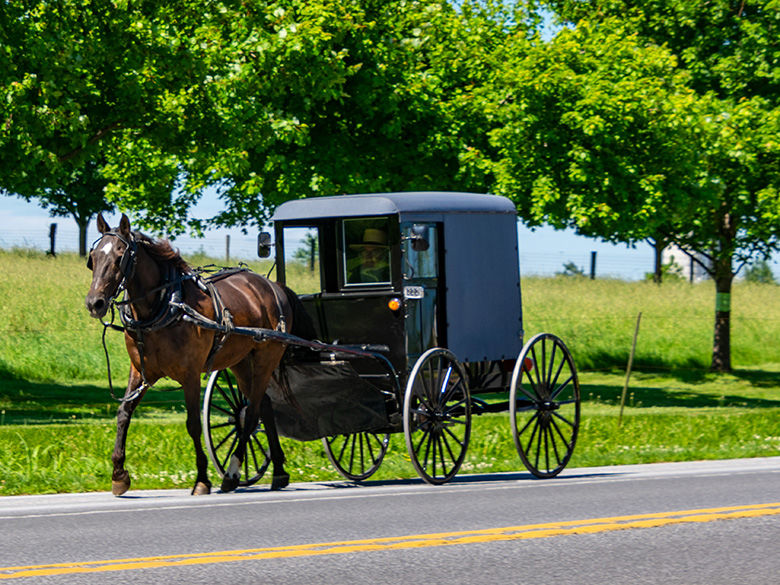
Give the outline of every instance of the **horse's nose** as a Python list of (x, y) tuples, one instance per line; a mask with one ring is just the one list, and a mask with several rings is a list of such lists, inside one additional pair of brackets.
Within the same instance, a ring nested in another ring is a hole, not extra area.
[(102, 318), (106, 314), (108, 306), (105, 298), (98, 296), (94, 296), (88, 295), (85, 300), (86, 306), (91, 316), (95, 318)]

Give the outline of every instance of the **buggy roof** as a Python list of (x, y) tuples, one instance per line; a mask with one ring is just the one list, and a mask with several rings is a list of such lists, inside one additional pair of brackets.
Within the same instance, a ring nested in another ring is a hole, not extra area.
[(313, 219), (322, 218), (358, 217), (388, 215), (437, 213), (442, 214), (454, 213), (479, 214), (516, 214), (516, 208), (510, 200), (502, 196), (456, 192), (398, 192), (394, 193), (360, 194), (323, 197), (315, 197), (288, 201), (278, 207), (272, 219), (276, 221)]

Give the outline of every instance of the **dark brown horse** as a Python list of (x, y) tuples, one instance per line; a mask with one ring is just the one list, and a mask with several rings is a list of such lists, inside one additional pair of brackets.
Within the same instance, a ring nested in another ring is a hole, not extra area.
[[(223, 479), (222, 491), (232, 491), (237, 487), (248, 440), (262, 417), (266, 429), (273, 468), (272, 489), (281, 489), (289, 483), (289, 475), (283, 468), (284, 458), (277, 434), (270, 400), (266, 395), (266, 388), (285, 351), (285, 345), (276, 341), (256, 341), (247, 335), (228, 335), (201, 327), (182, 318), (182, 314), (169, 303), (172, 298), (189, 306), (206, 318), (235, 326), (270, 329), (291, 328), (297, 299), (291, 291), (248, 270), (236, 271), (205, 285), (167, 241), (157, 241), (131, 230), (129, 219), (123, 215), (118, 228), (111, 230), (101, 215), (96, 222), (101, 236), (90, 252), (88, 266), (93, 272), (92, 284), (84, 302), (92, 317), (102, 319), (114, 302), (118, 303), (125, 328), (125, 341), (131, 364), (125, 399), (118, 408), (116, 441), (113, 453), (112, 492), (119, 496), (130, 488), (130, 476), (125, 467), (125, 446), (129, 422), (148, 387), (164, 376), (182, 384), (187, 412), (187, 428), (195, 446), (197, 475), (192, 495), (208, 494), (211, 488), (207, 472), (207, 458), (201, 443), (201, 424), (199, 413), (201, 372), (230, 368), (248, 402), (241, 435)], [(124, 290), (126, 301), (115, 300)]]

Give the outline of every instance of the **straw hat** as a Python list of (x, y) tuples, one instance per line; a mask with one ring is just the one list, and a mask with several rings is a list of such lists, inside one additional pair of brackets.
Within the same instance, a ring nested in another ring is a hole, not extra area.
[(368, 246), (374, 246), (387, 247), (387, 234), (382, 230), (374, 228), (367, 228), (364, 232), (362, 242), (357, 244), (351, 244), (349, 248), (358, 249)]

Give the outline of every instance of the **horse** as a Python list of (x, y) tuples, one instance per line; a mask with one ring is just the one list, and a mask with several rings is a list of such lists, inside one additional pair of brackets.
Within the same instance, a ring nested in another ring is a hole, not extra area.
[[(96, 220), (100, 236), (89, 253), (87, 267), (92, 270), (92, 283), (84, 301), (91, 317), (102, 320), (110, 308), (117, 306), (124, 325), (124, 337), (131, 364), (128, 383), (117, 413), (116, 437), (112, 457), (112, 493), (119, 497), (131, 487), (131, 476), (125, 468), (125, 447), (129, 423), (135, 410), (150, 386), (164, 376), (181, 383), (186, 407), (186, 426), (194, 445), (197, 475), (191, 495), (209, 495), (212, 486), (207, 473), (207, 458), (201, 443), (202, 428), (199, 413), (201, 373), (228, 368), (235, 374), (239, 390), (249, 400), (239, 438), (223, 478), (221, 490), (229, 493), (239, 485), (241, 464), (247, 453), (247, 443), (262, 418), (265, 427), (273, 469), (272, 490), (282, 489), (289, 484), (289, 475), (284, 468), (285, 458), (278, 438), (271, 401), (265, 391), (285, 352), (286, 344), (276, 339), (259, 341), (248, 335), (229, 335), (231, 327), (247, 327), (289, 331), (305, 311), (296, 295), (286, 287), (245, 269), (236, 269), (204, 279), (185, 262), (166, 240), (156, 240), (132, 230), (127, 216), (123, 214), (118, 227), (111, 230), (101, 213)], [(226, 326), (221, 330), (207, 329), (184, 317), (181, 306), (193, 309), (207, 319)], [(123, 291), (126, 300), (116, 300)]]

